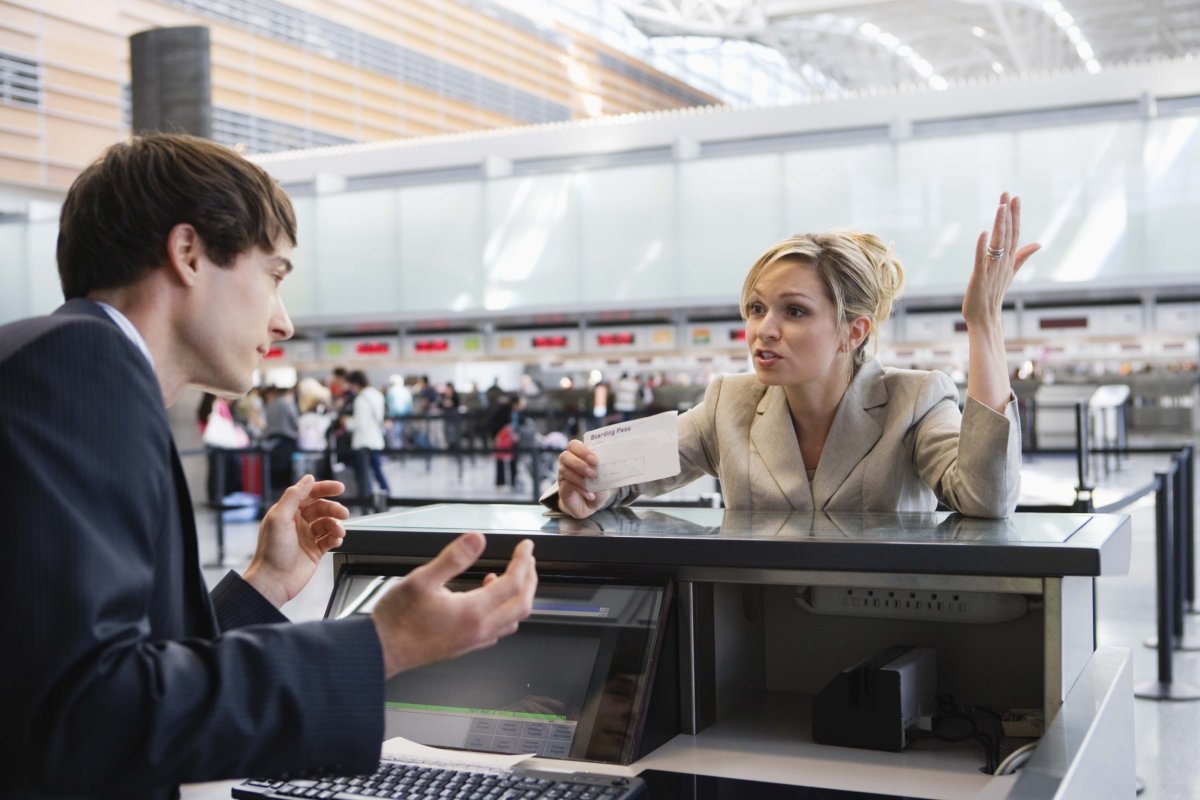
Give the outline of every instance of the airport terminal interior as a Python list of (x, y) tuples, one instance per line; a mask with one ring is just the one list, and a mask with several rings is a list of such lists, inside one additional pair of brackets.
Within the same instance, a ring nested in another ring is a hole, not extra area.
[[(695, 407), (714, 376), (753, 371), (738, 299), (745, 272), (767, 246), (790, 234), (846, 227), (878, 233), (905, 265), (905, 290), (878, 336), (877, 356), (885, 366), (945, 371), (965, 398), (969, 359), (961, 305), (978, 235), (989, 226), (1001, 191), (1022, 197), (1022, 238), (1043, 246), (1020, 271), (1005, 299), (1002, 326), (1024, 449), (1019, 510), (1129, 515), (1131, 546), (1127, 572), (1094, 577), (1095, 648), (1128, 652), (1135, 688), (1162, 682), (1163, 657), (1145, 641), (1159, 635), (1161, 497), (1200, 439), (1200, 3), (1195, 0), (430, 0), (106, 0), (0, 0), (0, 323), (52, 311), (61, 301), (54, 246), (62, 197), (82, 168), (157, 112), (146, 85), (186, 61), (172, 124), (234, 148), (266, 169), (293, 199), (299, 238), (282, 294), (297, 334), (267, 352), (250, 396), (226, 400), (189, 389), (168, 411), (196, 507), (201, 558), (210, 584), (249, 563), (261, 515), (286, 484), (307, 473), (344, 480), (353, 517), (438, 504), (537, 506), (567, 442), (601, 426)], [(1131, 707), (1138, 796), (1152, 800), (1200, 797), (1200, 623), (1189, 596), (1171, 664), (1179, 700), (1135, 698)], [(350, 377), (379, 391), (387, 417), (376, 469), (357, 458), (340, 415)], [(638, 505), (669, 513), (722, 508), (721, 485), (709, 477)], [(333, 555), (285, 612), (295, 621), (325, 617), (336, 585)], [(187, 785), (184, 798), (229, 797), (229, 783)], [(286, 405), (299, 431), (283, 448), (275, 428)], [(1192, 529), (1195, 492), (1175, 520)], [(926, 797), (963, 797), (933, 781)]]

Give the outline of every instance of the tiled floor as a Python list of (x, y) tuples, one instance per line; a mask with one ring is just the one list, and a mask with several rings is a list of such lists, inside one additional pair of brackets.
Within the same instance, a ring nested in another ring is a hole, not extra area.
[[(1149, 495), (1120, 512), (1130, 514), (1133, 527), (1133, 555), (1129, 575), (1100, 578), (1097, 587), (1100, 644), (1130, 648), (1133, 656), (1135, 685), (1156, 679), (1157, 652), (1142, 645), (1144, 640), (1155, 635), (1155, 599), (1154, 500)], [(1142, 797), (1148, 800), (1200, 800), (1200, 759), (1195, 758), (1200, 739), (1200, 702), (1161, 702), (1135, 700), (1137, 772), (1145, 787)], [(387, 472), (394, 494), (410, 497), (467, 498), (493, 498), (498, 502), (529, 502), (533, 495), (528, 479), (516, 490), (494, 488), (494, 462), (481, 456), (473, 464), (465, 460), (461, 475), (452, 459), (436, 459), (427, 467), (424, 459), (414, 458), (388, 463)], [(1024, 503), (1069, 503), (1074, 497), (1076, 468), (1073, 459), (1060, 457), (1028, 458), (1023, 471)], [(1112, 462), (1108, 474), (1096, 463), (1096, 501), (1099, 507), (1114, 502), (1151, 480), (1155, 471), (1165, 466), (1166, 456), (1135, 456), (1118, 468)], [(284, 609), (295, 621), (322, 617), (331, 589), (332, 569), (322, 566), (308, 588)], [(255, 543), (256, 525), (239, 522), (226, 527), (226, 568), (206, 567), (206, 576), (213, 582), (229, 568), (244, 568)], [(1192, 684), (1200, 689), (1200, 652), (1178, 652), (1173, 659), (1175, 684)], [(200, 511), (201, 552), (206, 564), (213, 557), (215, 521), (210, 511)], [(1187, 642), (1200, 644), (1200, 617), (1189, 618)], [(683, 491), (683, 496), (696, 497), (714, 487), (703, 481)], [(201, 470), (204, 465), (195, 463), (189, 471)]]

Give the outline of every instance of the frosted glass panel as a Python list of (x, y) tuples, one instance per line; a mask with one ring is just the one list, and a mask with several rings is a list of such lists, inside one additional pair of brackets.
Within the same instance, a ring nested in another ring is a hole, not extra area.
[(281, 295), (289, 314), (294, 320), (307, 316), (313, 316), (319, 312), (318, 294), (319, 276), (321, 270), (316, 243), (318, 231), (315, 209), (315, 199), (311, 197), (291, 198), (297, 219), (297, 244), (292, 253), (293, 270), (282, 283)]
[(1002, 190), (1022, 194), (1014, 175), (1012, 134), (983, 134), (905, 142), (897, 147), (896, 179), (890, 189), (895, 209), (889, 224), (874, 232), (891, 241), (906, 270), (906, 286), (913, 291), (928, 288), (957, 293), (964, 290), (974, 263), (975, 246), (979, 233), (991, 227)]
[(28, 293), (28, 265), (25, 243), (27, 227), (24, 223), (0, 224), (0, 253), (5, 254), (0, 260), (0, 286), (5, 287), (0, 293), (0, 324), (24, 317), (30, 313)]
[(850, 228), (881, 234), (897, 229), (892, 148), (886, 145), (867, 145), (850, 147), (799, 151), (785, 154), (783, 158), (785, 201), (785, 235), (822, 232), (834, 228)]
[(583, 302), (580, 284), (578, 233), (573, 174), (500, 179), (486, 184), (486, 223), (483, 256), (484, 308), (491, 310), (547, 306), (567, 311), (569, 306)]
[(743, 278), (758, 255), (789, 232), (783, 218), (782, 159), (778, 154), (679, 163), (680, 255), (680, 296), (719, 299), (736, 303)]
[(402, 307), (407, 311), (446, 313), (457, 311), (478, 310), (483, 307), (482, 247), (483, 211), (483, 190), (479, 182), (469, 182), (400, 189), (399, 197), (401, 290)]
[(318, 307), (322, 315), (338, 315), (352, 318), (365, 314), (396, 313), (400, 308), (400, 272), (396, 204), (396, 189), (317, 196), (316, 201), (317, 227), (316, 252), (320, 266)]
[(58, 228), (58, 220), (30, 222), (27, 243), (27, 253), (30, 268), (29, 293), (32, 314), (43, 314), (51, 312), (63, 303), (63, 293), (57, 270), (56, 251)]
[(1138, 253), (1144, 236), (1144, 219), (1130, 220), (1130, 203), (1142, 205), (1141, 122), (1122, 122), (1031, 131), (1016, 134), (1019, 169), (1024, 192), (1024, 240), (1041, 242), (1044, 249), (1031, 259), (1016, 280), (1026, 283), (1071, 283), (1128, 278), (1138, 274), (1143, 260)]
[[(1017, 277), (1018, 284), (1034, 290), (1066, 284), (1153, 286), (1200, 273), (1194, 230), (1200, 217), (1200, 117), (1193, 113), (1146, 120), (1103, 122), (760, 154), (312, 196), (295, 199), (299, 243), (292, 256), (297, 269), (284, 283), (283, 296), (289, 312), (300, 325), (363, 320), (392, 324), (397, 316), (468, 314), (481, 317), (489, 310), (571, 314), (580, 308), (628, 309), (631, 305), (689, 306), (717, 302), (733, 307), (747, 269), (763, 250), (788, 234), (849, 227), (870, 231), (893, 243), (906, 268), (909, 296), (960, 294), (967, 283), (977, 234), (989, 228), (1001, 190), (1018, 192), (1024, 200), (1024, 239), (1045, 245)], [(49, 312), (62, 303), (54, 257), (57, 222), (34, 214), (34, 221), (0, 224), (0, 321)]]
[(1200, 274), (1200, 249), (1197, 245), (1197, 226), (1200, 221), (1200, 117), (1192, 117), (1155, 120), (1146, 125), (1144, 150), (1145, 198), (1145, 264), (1147, 272)]
[(580, 204), (581, 278), (585, 303), (600, 299), (610, 301), (669, 299), (676, 296), (679, 283), (676, 267), (677, 258), (673, 200), (675, 172), (671, 164), (600, 170), (580, 174), (577, 179)]

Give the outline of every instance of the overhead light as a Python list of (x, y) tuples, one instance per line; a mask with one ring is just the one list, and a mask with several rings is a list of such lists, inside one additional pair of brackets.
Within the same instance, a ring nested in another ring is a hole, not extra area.
[(978, 26), (973, 26), (971, 29), (971, 33), (977, 37), (981, 38), (986, 35), (986, 31), (982, 27)]
[(994, 60), (991, 65), (993, 71), (997, 74), (1002, 74), (1005, 70), (1004, 66), (1001, 62)]
[(1095, 57), (1094, 51), (1081, 28), (1075, 21), (1074, 17), (1066, 9), (1060, 0), (1044, 0), (1041, 5), (1042, 9), (1065, 34), (1070, 42), (1074, 47), (1078, 56), (1088, 71), (1094, 74), (1102, 70), (1099, 62)]
[[(851, 31), (857, 26), (857, 33), (868, 42), (882, 46), (895, 53), (898, 57), (907, 61), (910, 67), (934, 89), (941, 90), (949, 86), (945, 78), (937, 74), (932, 64), (921, 56), (914, 48), (901, 42), (900, 38), (891, 32), (885, 31), (877, 24), (870, 22), (858, 22), (849, 17), (843, 17), (838, 23), (842, 30)], [(985, 33), (981, 27), (978, 35)]]

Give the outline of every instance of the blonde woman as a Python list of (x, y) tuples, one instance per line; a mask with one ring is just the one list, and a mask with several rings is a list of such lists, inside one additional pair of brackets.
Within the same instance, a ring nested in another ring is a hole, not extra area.
[(960, 413), (956, 387), (944, 373), (884, 368), (873, 356), (875, 332), (888, 316), (903, 284), (903, 269), (890, 247), (871, 234), (843, 231), (793, 236), (767, 250), (751, 268), (743, 285), (741, 306), (754, 373), (716, 377), (707, 388), (703, 402), (678, 418), (680, 474), (663, 480), (601, 492), (588, 491), (586, 478), (596, 476), (596, 455), (579, 440), (559, 455), (558, 486), (543, 501), (576, 518), (679, 487), (705, 474), (718, 477), (727, 508), (762, 510), (930, 511), (940, 501), (966, 515), (1003, 518), (1014, 509), (1019, 491), (1020, 435), (1016, 404), (1009, 383), (1001, 321), (1001, 302), (1017, 271), (1040, 245), (1019, 246), (1020, 202), (1001, 195), (991, 234), (980, 233), (962, 308), (969, 340), (969, 369), (966, 404)]

